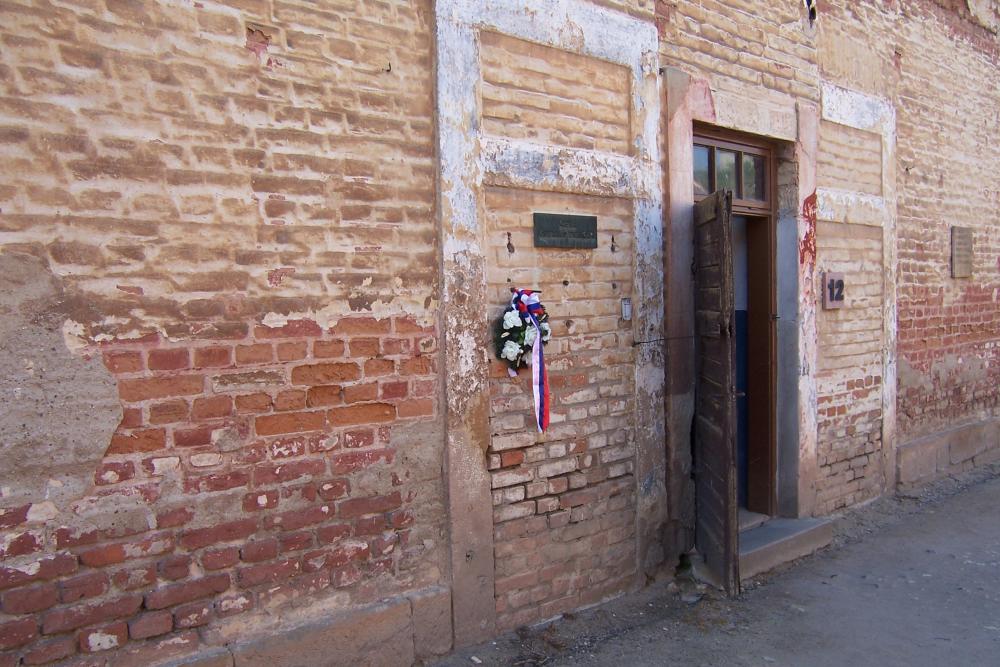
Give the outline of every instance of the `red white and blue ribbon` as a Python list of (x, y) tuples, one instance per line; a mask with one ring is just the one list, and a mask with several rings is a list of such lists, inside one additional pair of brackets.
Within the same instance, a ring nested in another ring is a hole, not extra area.
[(537, 294), (530, 290), (515, 290), (510, 304), (517, 310), (521, 317), (528, 320), (533, 326), (536, 333), (532, 345), (532, 385), (534, 400), (536, 423), (539, 432), (544, 432), (549, 424), (550, 409), (549, 386), (548, 377), (544, 362), (543, 343), (543, 332), (537, 318), (544, 312)]

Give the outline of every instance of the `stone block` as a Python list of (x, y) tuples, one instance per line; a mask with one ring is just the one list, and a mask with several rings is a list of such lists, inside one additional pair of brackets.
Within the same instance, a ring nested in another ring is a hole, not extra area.
[(898, 481), (900, 485), (914, 485), (931, 479), (936, 475), (939, 444), (936, 439), (922, 439), (900, 446), (897, 451)]
[(415, 594), (411, 596), (414, 651), (417, 658), (423, 660), (447, 654), (452, 648), (452, 623), (451, 592), (447, 588), (439, 587)]
[(989, 423), (979, 423), (957, 429), (951, 432), (949, 440), (949, 447), (950, 463), (957, 464), (970, 460), (990, 447), (989, 435), (994, 429), (994, 425)]
[(237, 643), (231, 647), (234, 667), (274, 667), (281, 664), (290, 667), (355, 667), (361, 665), (384, 667), (409, 667), (415, 661), (414, 640), (410, 601), (401, 598), (368, 607), (350, 610), (336, 616), (286, 629), (279, 630), (259, 639)]

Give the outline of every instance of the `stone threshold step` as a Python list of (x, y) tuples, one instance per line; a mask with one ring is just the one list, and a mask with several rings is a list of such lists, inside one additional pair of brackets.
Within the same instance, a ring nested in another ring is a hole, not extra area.
[(766, 514), (753, 512), (741, 507), (738, 511), (739, 528), (740, 534), (760, 526), (767, 522), (771, 517)]
[(740, 557), (740, 578), (745, 580), (771, 570), (779, 566), (810, 554), (829, 544), (833, 536), (832, 523), (825, 519), (800, 519), (772, 518), (765, 523), (740, 533), (739, 537)]

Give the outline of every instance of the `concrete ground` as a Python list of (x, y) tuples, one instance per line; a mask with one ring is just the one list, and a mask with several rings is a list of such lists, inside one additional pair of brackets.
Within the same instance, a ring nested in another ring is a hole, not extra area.
[(839, 666), (1000, 665), (1000, 465), (948, 479), (911, 494), (881, 499), (836, 519), (834, 545), (751, 584), (740, 598), (731, 600), (682, 577), (535, 628), (524, 628), (492, 642), (460, 651), (437, 665), (443, 667), (476, 665), (528, 667), (582, 665), (650, 666), (655, 665), (768, 665)]

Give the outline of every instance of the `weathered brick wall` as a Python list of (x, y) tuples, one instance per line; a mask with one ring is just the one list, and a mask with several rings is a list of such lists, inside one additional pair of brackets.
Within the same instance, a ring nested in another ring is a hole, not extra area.
[(824, 120), (820, 123), (819, 152), (817, 160), (817, 184), (821, 187), (883, 197), (882, 138), (879, 134), (850, 127)]
[[(534, 427), (530, 369), (522, 369), (519, 379), (510, 379), (502, 362), (494, 362), (490, 386), (491, 442), (488, 465), (492, 473), (494, 511), (495, 591), (499, 627), (512, 628), (599, 600), (626, 588), (636, 575), (635, 522), (634, 355), (631, 323), (620, 319), (622, 297), (633, 297), (633, 209), (631, 200), (491, 187), (485, 190), (485, 231), (489, 301), (499, 306), (510, 301), (510, 287), (539, 289), (550, 316), (553, 338), (544, 351), (552, 390), (552, 426), (541, 436)], [(483, 130), (499, 136), (616, 153), (629, 154), (631, 74), (624, 67), (512, 38), (482, 34)], [(598, 217), (598, 249), (574, 250), (533, 247), (532, 213), (536, 211), (584, 213)]]
[[(900, 483), (907, 484), (979, 462), (981, 454), (1000, 445), (996, 428), (979, 428), (996, 417), (1000, 369), (997, 364), (997, 199), (988, 175), (997, 162), (989, 139), (998, 133), (996, 118), (980, 110), (997, 106), (996, 91), (988, 75), (997, 67), (997, 38), (969, 12), (966, 3), (917, 1), (887, 5), (876, 3), (838, 3), (825, 9), (820, 32), (820, 65), (826, 80), (891, 101), (896, 110), (897, 267), (898, 333), (887, 345), (895, 346), (898, 357), (897, 407)], [(821, 432), (825, 425), (830, 449), (827, 455), (829, 493), (835, 494), (837, 476), (865, 474), (862, 484), (875, 494), (877, 488), (867, 483), (877, 468), (868, 444), (877, 440), (877, 375), (872, 357), (845, 368), (820, 401)], [(871, 178), (877, 145), (864, 146), (864, 134), (837, 125), (837, 135), (820, 142), (819, 180), (832, 188), (879, 196)], [(867, 291), (878, 252), (865, 257), (867, 241), (839, 233), (834, 254), (824, 253), (821, 232), (819, 260), (827, 270), (842, 270)], [(973, 226), (976, 231), (976, 270), (972, 279), (950, 278), (950, 226)], [(966, 424), (977, 425), (967, 435), (938, 438), (909, 448), (915, 439)], [(847, 488), (830, 508), (862, 499), (859, 489)], [(862, 319), (854, 319), (837, 337), (861, 335)], [(843, 318), (845, 310), (822, 315), (828, 323)], [(879, 313), (870, 313), (868, 332), (876, 331)]]
[[(817, 186), (837, 194), (844, 203), (817, 226), (817, 268), (819, 272), (843, 272), (847, 286), (843, 308), (817, 311), (819, 363), (817, 385), (819, 479), (817, 483), (817, 513), (824, 514), (874, 497), (883, 491), (885, 476), (882, 458), (884, 347), (894, 345), (884, 330), (885, 282), (886, 275), (884, 228), (888, 223), (892, 202), (885, 203), (885, 179), (893, 176), (883, 172), (884, 137), (873, 129), (862, 129), (824, 119), (820, 125), (819, 153), (817, 157)], [(818, 39), (818, 62), (824, 81), (893, 103), (893, 45), (889, 39), (872, 39), (871, 34), (891, 35), (892, 15), (881, 8), (840, 5), (821, 8)], [(856, 214), (856, 202), (872, 202), (873, 211), (863, 217)], [(870, 27), (870, 31), (858, 30), (861, 23)], [(820, 283), (819, 297), (825, 287)]]
[[(418, 592), (448, 583), (442, 468), (443, 444), (434, 143), (432, 3), (257, 0), (184, 4), (122, 0), (53, 3), (22, 0), (0, 4), (0, 244), (3, 266), (42, 267), (40, 274), (0, 275), (0, 378), (9, 412), (1, 417), (0, 568), (0, 665), (35, 664), (115, 649), (114, 664), (139, 664), (257, 634), (383, 599), (402, 599), (414, 653)], [(964, 422), (985, 424), (998, 415), (1000, 191), (989, 179), (997, 168), (997, 37), (962, 1), (825, 3), (817, 26), (809, 26), (801, 2), (606, 0), (598, 3), (657, 23), (662, 62), (708, 81), (714, 106), (705, 121), (793, 141), (798, 103), (819, 104), (823, 81), (891, 100), (898, 113), (899, 407), (901, 440), (918, 438)], [(555, 399), (551, 431), (541, 438), (532, 431), (527, 373), (512, 381), (496, 363), (490, 382), (490, 449), (485, 456), (494, 489), (495, 603), (501, 628), (538, 620), (625, 589), (636, 576), (636, 358), (631, 325), (619, 319), (621, 297), (635, 295), (631, 200), (504, 188), (502, 177), (483, 193), (489, 299), (500, 309), (513, 285), (542, 288), (556, 335), (547, 350)], [(816, 228), (817, 267), (852, 275), (848, 308), (819, 315), (818, 401), (820, 446), (819, 514), (877, 494), (881, 475), (880, 277), (886, 269), (880, 225), (827, 216)], [(486, 32), (482, 36), (482, 130), (489, 135), (632, 156), (635, 134), (629, 69)], [(817, 159), (820, 187), (873, 196), (880, 194), (878, 143), (865, 132), (823, 122)], [(593, 252), (533, 249), (529, 214), (537, 209), (597, 214), (600, 246)], [(974, 278), (949, 278), (948, 231), (954, 223), (976, 228)], [(996, 430), (935, 452), (931, 473), (979, 462)], [(671, 484), (687, 485), (684, 450), (670, 453)], [(671, 519), (690, 522), (690, 508), (676, 492)], [(35, 283), (49, 286), (45, 303), (35, 298)], [(53, 476), (36, 473), (51, 456)]]
[[(901, 432), (901, 483), (915, 483), (995, 458), (1000, 452), (1000, 251), (1000, 192), (993, 177), (1000, 165), (996, 150), (1000, 124), (997, 114), (983, 111), (999, 107), (1000, 95), (995, 84), (1000, 51), (995, 21), (1000, 20), (1000, 8), (977, 2), (993, 12), (993, 32), (985, 28), (967, 12), (925, 2), (906, 24), (908, 45), (900, 54), (899, 285), (899, 416)], [(974, 262), (972, 278), (950, 278), (950, 235), (952, 226), (972, 227), (974, 236)]]
[(540, 45), (530, 45), (521, 40), (491, 32), (481, 32), (483, 131), (488, 134), (518, 139), (528, 139), (542, 143), (626, 154), (631, 152), (629, 141), (630, 128), (629, 117), (622, 109), (628, 107), (631, 73), (623, 66)]
[[(907, 42), (900, 57), (899, 168), (899, 354), (900, 358), (899, 409), (902, 439), (910, 439), (965, 422), (1000, 417), (1000, 211), (1000, 191), (993, 176), (1000, 165), (996, 149), (1000, 123), (994, 111), (1000, 104), (1000, 92), (995, 84), (1000, 44), (994, 33), (927, 2), (905, 23)], [(974, 270), (972, 278), (950, 278), (950, 227), (965, 226), (974, 228)]]
[(771, 3), (746, 0), (736, 2), (669, 0), (657, 0), (655, 9), (661, 40), (661, 57), (668, 63), (710, 80), (714, 89), (748, 94), (752, 87), (755, 105), (732, 112), (750, 117), (759, 114), (759, 107), (772, 103), (782, 104), (786, 96), (815, 101), (819, 96), (814, 32), (804, 24), (805, 10), (800, 2)]
[[(886, 347), (896, 344), (885, 332), (886, 272), (885, 226), (891, 224), (892, 194), (884, 185), (893, 175), (885, 172), (883, 161), (890, 147), (877, 127), (863, 129), (825, 118), (820, 122), (817, 162), (817, 186), (825, 190), (837, 204), (821, 209), (817, 229), (817, 296), (822, 303), (822, 272), (843, 273), (846, 284), (844, 305), (839, 309), (817, 310), (818, 354), (817, 382), (818, 466), (816, 512), (823, 515), (874, 497), (883, 492), (886, 480), (883, 465), (883, 403)], [(866, 7), (841, 5), (822, 7), (818, 28), (818, 64), (824, 81), (893, 104), (892, 41), (872, 39), (872, 34), (891, 35), (891, 12)], [(861, 24), (871, 27), (869, 32), (858, 29)]]
[(820, 477), (817, 481), (817, 513), (822, 515), (880, 495), (882, 486), (879, 453), (882, 445), (883, 301), (883, 243), (881, 226), (832, 222), (820, 220), (817, 226), (817, 263), (819, 271), (843, 272), (848, 286), (843, 308), (818, 312), (819, 352), (817, 375), (818, 449)]
[[(534, 427), (530, 368), (523, 369), (516, 380), (509, 377), (504, 363), (495, 362), (490, 384), (492, 437), (488, 467), (493, 471), (497, 610), (500, 625), (508, 629), (599, 600), (628, 586), (635, 572), (634, 387), (634, 356), (630, 323), (620, 320), (620, 297), (632, 294), (631, 206), (629, 201), (490, 188), (486, 196), (489, 248), (494, 266), (490, 272), (490, 294), (498, 305), (510, 300), (510, 286), (538, 288), (550, 315), (553, 337), (545, 349), (552, 398), (551, 427), (541, 436)], [(531, 238), (532, 212), (536, 210), (580, 212), (598, 216), (599, 246), (597, 250), (534, 249)], [(514, 252), (506, 246), (510, 231)]]
[[(111, 0), (81, 3), (4, 3), (0, 97), (1, 252), (38, 256), (64, 290), (66, 342), (79, 354), (102, 357), (117, 389), (123, 416), (116, 430), (107, 432), (102, 463), (77, 470), (82, 494), (52, 501), (6, 474), (0, 512), (0, 664), (35, 664), (76, 654), (119, 649), (116, 665), (162, 659), (200, 644), (245, 640), (275, 624), (315, 618), (310, 605), (321, 601), (325, 614), (441, 584), (446, 570), (436, 299), (437, 269), (432, 118), (431, 3), (312, 3), (283, 0), (181, 4)], [(31, 416), (30, 429), (43, 433), (47, 420), (75, 417), (56, 412)], [(97, 386), (46, 387), (46, 393), (101, 391)]]

